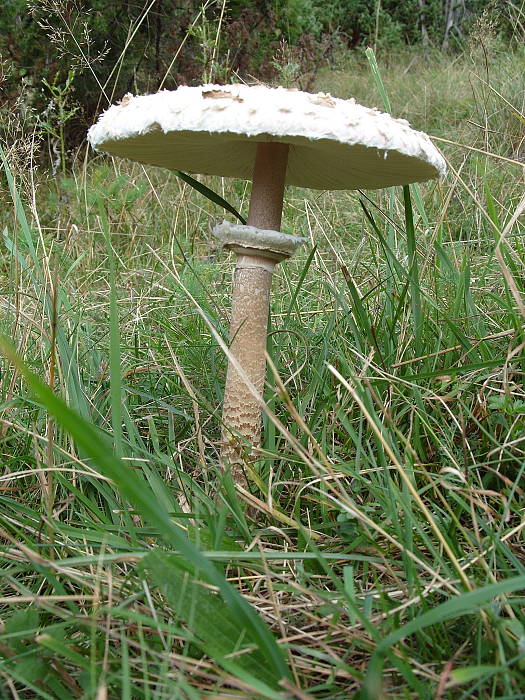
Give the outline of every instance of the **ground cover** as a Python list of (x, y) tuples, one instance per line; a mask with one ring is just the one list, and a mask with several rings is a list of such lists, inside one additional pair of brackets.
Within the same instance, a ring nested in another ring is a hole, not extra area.
[[(308, 236), (312, 244), (278, 270), (273, 293), (264, 445), (253, 475), (253, 492), (239, 497), (226, 482), (223, 497), (217, 501), (220, 411), (225, 361), (216, 336), (227, 338), (231, 260), (215, 248), (209, 228), (224, 212), (170, 174), (79, 152), (70, 176), (52, 177), (20, 170), (12, 153), (6, 154), (2, 188), (1, 330), (15, 345), (16, 357), (3, 341), (0, 490), (1, 588), (0, 670), (4, 697), (80, 698), (335, 697), (520, 698), (524, 684), (523, 434), (525, 405), (523, 190), (525, 54), (494, 43), (456, 57), (400, 51), (379, 57), (384, 94), (365, 57), (344, 56), (338, 69), (320, 71), (315, 88), (383, 108), (389, 98), (393, 113), (436, 136), (451, 166), (446, 181), (387, 192), (322, 193), (288, 190), (282, 230)], [(244, 212), (248, 193), (246, 184), (209, 178), (205, 182)], [(243, 500), (252, 506), (255, 517), (244, 516)]]

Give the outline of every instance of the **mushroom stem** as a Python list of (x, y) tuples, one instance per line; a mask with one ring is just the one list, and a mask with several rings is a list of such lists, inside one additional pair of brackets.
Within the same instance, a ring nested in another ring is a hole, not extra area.
[[(250, 248), (248, 243), (246, 248), (238, 244), (234, 249), (238, 256), (234, 276), (230, 335), (231, 339), (230, 350), (249, 380), (260, 394), (263, 390), (266, 371), (265, 352), (266, 348), (271, 281), (275, 264), (285, 257), (272, 252)], [(221, 457), (222, 469), (230, 469), (234, 483), (245, 486), (247, 482), (244, 470), (245, 454), (242, 443), (248, 443), (248, 451), (260, 445), (262, 416), (261, 404), (230, 362), (228, 366), (223, 407), (223, 426)], [(267, 230), (279, 231), (280, 227), (288, 153), (288, 145), (277, 143), (259, 143), (257, 148), (248, 220), (248, 225)]]
[(274, 143), (258, 143), (252, 180), (253, 182), (247, 224), (262, 229), (280, 231), (286, 171), (289, 148), (288, 144)]

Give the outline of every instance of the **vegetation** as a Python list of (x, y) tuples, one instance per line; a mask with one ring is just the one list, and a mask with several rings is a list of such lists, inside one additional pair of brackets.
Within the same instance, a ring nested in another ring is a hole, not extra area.
[[(7, 698), (350, 698), (520, 698), (525, 684), (523, 493), (525, 390), (523, 179), (525, 131), (523, 21), (516, 23), (510, 44), (486, 18), (476, 24), (459, 55), (399, 46), (377, 56), (384, 84), (371, 69), (374, 53), (345, 52), (333, 66), (317, 69), (312, 87), (390, 110), (436, 138), (451, 166), (444, 182), (385, 192), (320, 193), (289, 188), (282, 230), (310, 236), (312, 245), (280, 267), (276, 275), (268, 350), (272, 368), (266, 391), (265, 443), (257, 461), (252, 494), (236, 495), (217, 468), (225, 361), (216, 338), (227, 338), (231, 261), (214, 247), (209, 224), (225, 212), (172, 174), (90, 154), (69, 145), (68, 127), (78, 118), (76, 97), (65, 79), (47, 78), (53, 106), (37, 125), (29, 112), (4, 110), (0, 222), (1, 347), (0, 406), (0, 696)], [(248, 184), (208, 177), (202, 181), (244, 213)], [(314, 79), (286, 53), (277, 61), (279, 78), (295, 86)]]
[[(0, 56), (3, 68), (1, 104), (7, 112), (15, 110), (17, 101), (22, 100), (26, 120), (40, 128), (39, 117), (44, 110), (48, 127), (56, 120), (56, 90), (61, 90), (75, 109), (65, 123), (69, 147), (82, 143), (85, 130), (102, 108), (128, 92), (143, 93), (206, 81), (254, 80), (273, 81), (301, 77), (302, 86), (311, 88), (320, 67), (335, 64), (340, 54), (372, 45), (376, 50), (401, 44), (445, 47), (452, 51), (463, 50), (472, 28), (481, 16), (509, 41), (516, 37), (516, 28), (523, 27), (523, 7), (508, 0), (348, 0), (185, 0), (176, 3), (157, 0), (143, 3), (111, 2), (104, 0), (3, 0), (0, 22)], [(0, 137), (5, 128), (0, 123)]]

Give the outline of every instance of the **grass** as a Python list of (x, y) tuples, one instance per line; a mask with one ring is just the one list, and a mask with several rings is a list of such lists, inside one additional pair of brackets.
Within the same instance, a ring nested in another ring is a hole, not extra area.
[[(80, 154), (69, 177), (24, 179), (15, 171), (11, 191), (2, 191), (1, 329), (4, 334), (0, 426), (1, 482), (0, 696), (7, 698), (346, 698), (358, 693), (364, 698), (521, 698), (525, 681), (523, 498), (525, 396), (523, 186), (523, 51), (508, 55), (495, 43), (483, 63), (474, 51), (458, 58), (400, 53), (378, 60), (393, 112), (441, 138), (451, 171), (445, 181), (403, 191), (330, 193), (288, 190), (282, 230), (310, 236), (312, 244), (278, 269), (273, 294), (264, 441), (252, 494), (235, 495), (227, 485), (217, 501), (221, 398), (226, 363), (216, 337), (227, 338), (231, 261), (214, 247), (209, 224), (224, 214), (221, 209), (167, 172)], [(318, 88), (380, 106), (381, 98), (364, 58), (318, 75)], [(205, 183), (245, 213), (249, 188), (243, 183), (209, 178)], [(246, 517), (243, 500), (255, 507), (256, 517)]]

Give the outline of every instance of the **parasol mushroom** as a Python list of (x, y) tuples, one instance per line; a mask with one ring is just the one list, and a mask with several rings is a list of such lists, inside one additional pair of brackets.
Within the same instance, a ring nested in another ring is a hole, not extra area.
[(252, 390), (262, 391), (266, 372), (265, 353), (271, 281), (275, 264), (291, 255), (305, 239), (280, 232), (284, 186), (288, 184), (316, 189), (374, 189), (423, 181), (445, 174), (445, 162), (426, 134), (411, 129), (408, 122), (360, 105), (353, 100), (341, 100), (324, 93), (314, 94), (280, 88), (239, 85), (206, 85), (201, 87), (183, 87), (146, 96), (125, 96), (119, 105), (111, 106), (89, 130), (88, 138), (95, 149), (142, 163), (194, 173), (251, 179), (253, 183), (247, 225), (221, 223), (213, 231), (223, 244), (237, 254), (231, 317), (231, 353), (253, 387), (248, 385), (230, 361), (227, 373), (223, 410), (222, 467), (231, 470), (234, 482), (245, 485), (243, 448), (238, 436), (251, 448), (260, 445), (262, 404)]

